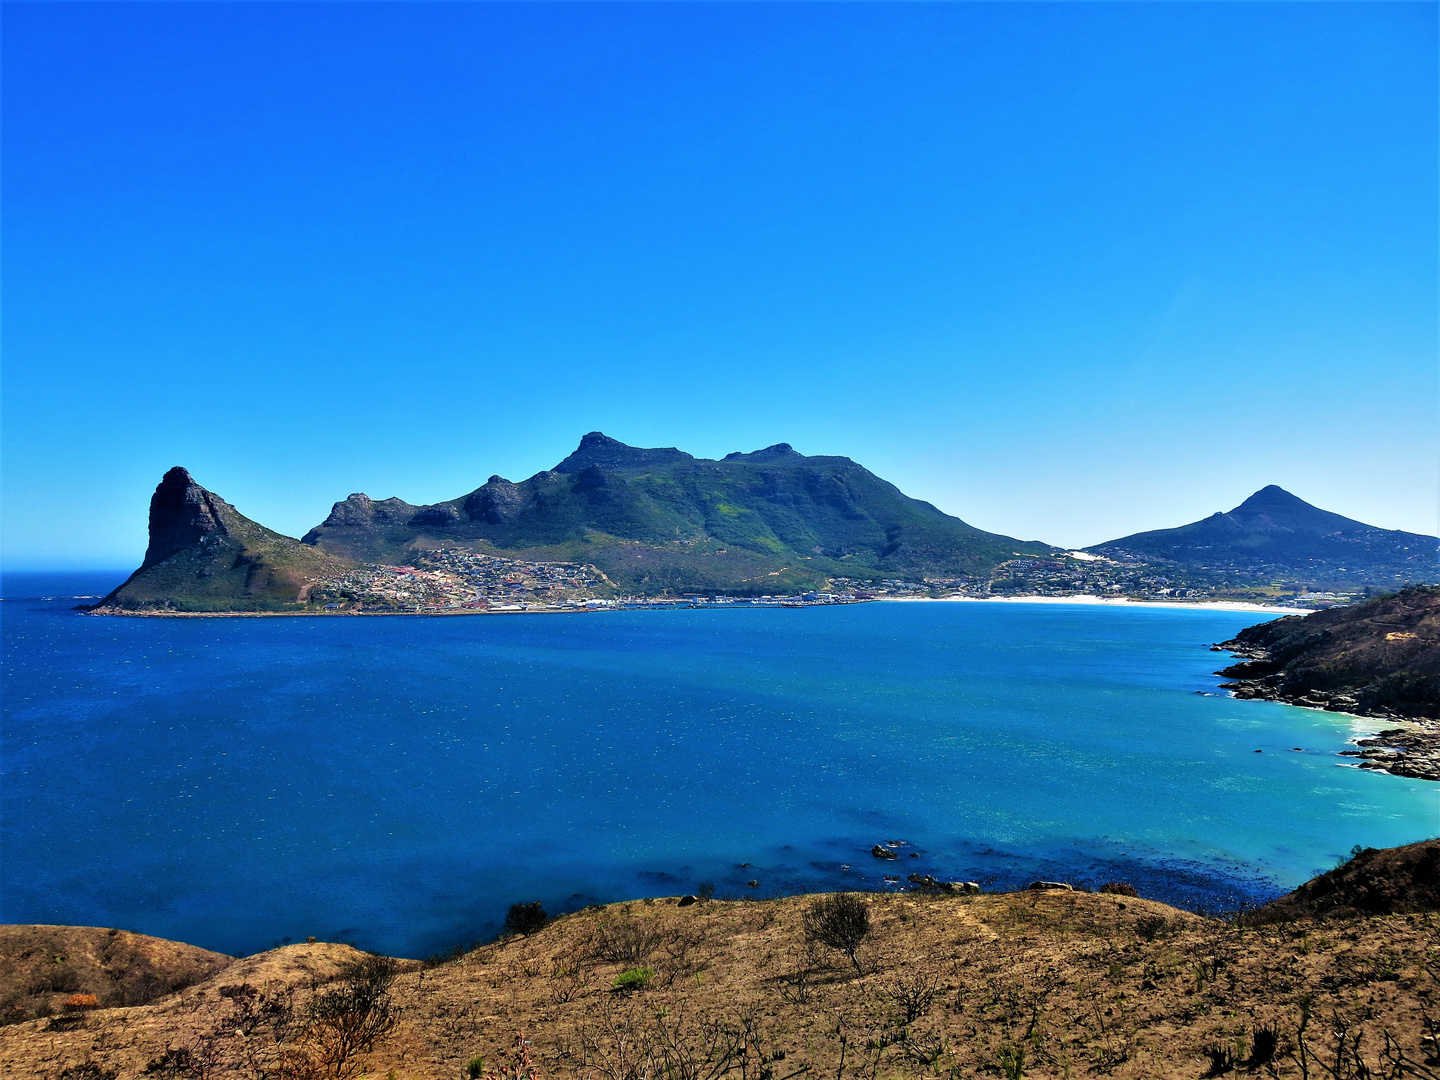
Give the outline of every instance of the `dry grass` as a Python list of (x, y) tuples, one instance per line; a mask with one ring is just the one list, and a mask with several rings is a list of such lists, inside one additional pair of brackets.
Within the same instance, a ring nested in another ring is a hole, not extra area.
[[(1433, 913), (1237, 929), (1153, 902), (1115, 895), (1028, 891), (1020, 894), (946, 897), (911, 894), (869, 896), (872, 929), (858, 953), (861, 975), (846, 956), (807, 939), (803, 923), (806, 897), (757, 902), (707, 902), (681, 908), (666, 900), (615, 905), (567, 916), (532, 936), (483, 947), (439, 966), (402, 972), (392, 989), (399, 1022), (362, 1063), (370, 1076), (414, 1080), (459, 1080), (477, 1054), (492, 1077), (537, 1073), (541, 1080), (866, 1080), (971, 1077), (1197, 1077), (1227, 1073), (1336, 1080), (1374, 1076), (1440, 1077), (1431, 1016), (1440, 974), (1440, 922)], [(162, 1076), (162, 1055), (179, 1047), (206, 1061), (206, 1077), (254, 1076), (262, 1069), (242, 1050), (275, 1038), (261, 1023), (237, 1036), (237, 984), (302, 1003), (354, 953), (343, 946), (294, 946), (236, 963), (215, 978), (148, 1006), (91, 1010), (73, 1030), (49, 1030), (44, 1020), (0, 1028), (0, 1072), (7, 1076), (78, 1080), (87, 1061), (95, 1077)], [(656, 975), (643, 990), (616, 990), (616, 975), (638, 966), (652, 967)], [(517, 1032), (533, 1064), (517, 1065)]]

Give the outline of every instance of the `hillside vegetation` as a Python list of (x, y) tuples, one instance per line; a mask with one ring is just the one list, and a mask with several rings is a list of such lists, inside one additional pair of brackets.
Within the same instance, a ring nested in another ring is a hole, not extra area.
[[(169, 1076), (392, 1076), (407, 1080), (587, 1078), (593, 1080), (756, 1080), (1000, 1077), (1213, 1077), (1227, 1074), (1306, 1078), (1435, 1077), (1440, 929), (1434, 910), (1363, 916), (1352, 905), (1321, 919), (1305, 905), (1250, 924), (1214, 921), (1126, 894), (1124, 888), (1095, 895), (1060, 889), (989, 895), (900, 894), (854, 897), (865, 924), (851, 955), (820, 923), (835, 898), (679, 902), (674, 898), (590, 908), (502, 941), (416, 965), (369, 965), (345, 945), (295, 945), (232, 964), (208, 980), (147, 1006), (75, 1012), (0, 1028), (0, 1066), (7, 1076), (64, 1080)], [(1401, 864), (1428, 857), (1433, 841), (1402, 850)], [(359, 1034), (339, 1056), (335, 1033), (341, 1023)]]
[(1174, 528), (1132, 534), (1088, 549), (1097, 554), (1139, 558), (1160, 566), (1173, 565), (1178, 568), (1265, 573), (1306, 582), (1407, 584), (1440, 580), (1440, 553), (1436, 537), (1374, 527), (1319, 508), (1272, 484), (1256, 492), (1233, 510)]
[(130, 578), (101, 601), (95, 610), (242, 611), (295, 611), (310, 581), (348, 565), (346, 561), (270, 530), (242, 515), (220, 497), (198, 485), (184, 468), (169, 469), (151, 500), (149, 523), (150, 543), (143, 563)]
[(1415, 587), (1350, 606), (1276, 620), (1247, 628), (1217, 648), (1233, 651), (1242, 661), (1219, 673), (1238, 681), (1231, 687), (1239, 697), (1263, 697), (1385, 717), (1440, 718), (1440, 587)]
[(427, 507), (355, 494), (335, 506), (327, 520), (304, 537), (305, 543), (353, 560), (395, 561), (420, 548), (461, 546), (522, 557), (591, 563), (623, 589), (642, 593), (723, 591), (744, 595), (821, 587), (831, 576), (984, 575), (1016, 554), (1045, 554), (1051, 546), (985, 532), (905, 494), (846, 457), (803, 456), (785, 444), (716, 461), (694, 458), (676, 449), (635, 449), (594, 431), (558, 466), (516, 484), (497, 476), (467, 495)]

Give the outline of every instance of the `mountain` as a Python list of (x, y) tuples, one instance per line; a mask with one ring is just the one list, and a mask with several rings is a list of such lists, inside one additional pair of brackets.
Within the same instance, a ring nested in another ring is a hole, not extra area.
[(1212, 570), (1235, 570), (1279, 575), (1311, 581), (1330, 581), (1396, 583), (1440, 581), (1440, 541), (1431, 536), (1377, 528), (1316, 507), (1272, 484), (1255, 493), (1234, 509), (1180, 527), (1133, 534), (1086, 549), (1091, 553)]
[(595, 564), (621, 589), (646, 593), (720, 590), (733, 593), (777, 593), (821, 586), (831, 577), (982, 576), (1015, 554), (1042, 555), (1055, 550), (1048, 545), (985, 532), (905, 494), (846, 457), (802, 455), (785, 443), (716, 460), (698, 458), (674, 448), (637, 448), (593, 431), (558, 466), (516, 483), (495, 475), (468, 495), (424, 507), (356, 494), (335, 505), (327, 519), (303, 538), (305, 544), (357, 561), (399, 561), (415, 550), (445, 546), (465, 547), (523, 558), (577, 561)]
[(174, 467), (165, 474), (150, 500), (149, 543), (141, 568), (97, 605), (94, 610), (160, 610), (189, 611), (276, 610), (295, 609), (308, 583), (318, 576), (344, 568), (346, 561), (266, 528), (245, 517), (218, 496), (197, 484), (185, 468)]

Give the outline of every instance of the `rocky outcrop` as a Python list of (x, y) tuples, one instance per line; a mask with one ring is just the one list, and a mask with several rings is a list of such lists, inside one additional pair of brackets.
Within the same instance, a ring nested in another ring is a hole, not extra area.
[(152, 566), (178, 552), (191, 547), (213, 534), (226, 532), (221, 507), (234, 510), (212, 493), (197, 484), (185, 468), (176, 466), (166, 472), (151, 498), (149, 514), (149, 543), (141, 568)]
[(553, 471), (561, 473), (575, 473), (591, 467), (606, 469), (623, 469), (695, 461), (693, 456), (676, 448), (645, 448), (633, 447), (595, 431), (583, 436), (577, 449), (557, 465)]
[(425, 507), (415, 513), (406, 524), (416, 527), (445, 527), (457, 524), (463, 519), (459, 508), (450, 503), (442, 503)]
[(526, 495), (518, 485), (498, 475), (492, 475), (483, 486), (465, 497), (461, 507), (470, 521), (484, 524), (503, 525), (512, 520), (526, 502)]
[(1416, 724), (1405, 727), (1385, 729), (1369, 737), (1354, 740), (1359, 750), (1342, 751), (1341, 755), (1359, 759), (1360, 767), (1417, 779), (1440, 781), (1440, 730), (1434, 726)]
[(308, 585), (320, 576), (340, 570), (345, 562), (266, 528), (244, 516), (222, 498), (197, 484), (185, 468), (175, 467), (165, 474), (151, 499), (148, 546), (144, 562), (131, 577), (90, 610), (100, 614), (150, 612), (224, 612), (296, 610)]
[(1363, 759), (1363, 767), (1440, 781), (1440, 588), (1416, 586), (1359, 604), (1251, 626), (1214, 649), (1229, 651), (1240, 661), (1216, 673), (1231, 680), (1221, 685), (1238, 698), (1264, 699), (1406, 723), (1359, 743), (1365, 749), (1348, 753)]
[(798, 459), (804, 457), (789, 444), (781, 442), (753, 452), (734, 452), (726, 455), (723, 461), (767, 462), (784, 461), (788, 459)]
[[(335, 503), (322, 527), (403, 525), (411, 519), (420, 508), (395, 497), (382, 500), (374, 500), (364, 493), (353, 493), (344, 500)], [(310, 533), (302, 540), (309, 542)]]

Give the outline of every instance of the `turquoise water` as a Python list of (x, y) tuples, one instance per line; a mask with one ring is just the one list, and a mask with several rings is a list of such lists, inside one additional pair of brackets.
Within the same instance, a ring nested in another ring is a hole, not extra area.
[[(761, 895), (820, 888), (885, 888), (884, 874), (926, 873), (1012, 887), (1044, 875), (1094, 883), (1123, 878), (1147, 894), (1201, 909), (1262, 900), (1328, 866), (1354, 844), (1389, 846), (1440, 833), (1440, 786), (1340, 767), (1353, 721), (1331, 714), (1209, 695), (1225, 657), (1206, 648), (1257, 619), (1248, 613), (1030, 605), (883, 603), (833, 608), (629, 612), (562, 616), (281, 619), (116, 619), (74, 615), (71, 602), (15, 598), (98, 589), (104, 584), (6, 579), (0, 921), (113, 925), (240, 953), (311, 935), (414, 956), (493, 931), (509, 902), (539, 897), (553, 912), (597, 900), (682, 893), (711, 880), (720, 895)], [(909, 841), (896, 863), (872, 859), (868, 849), (888, 839)]]

